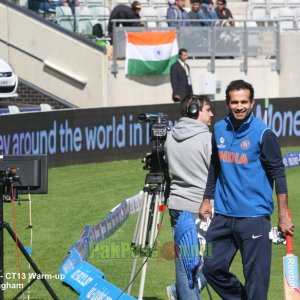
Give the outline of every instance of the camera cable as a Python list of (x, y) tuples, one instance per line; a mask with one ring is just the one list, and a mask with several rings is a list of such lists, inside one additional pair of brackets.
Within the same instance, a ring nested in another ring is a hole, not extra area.
[[(30, 240), (29, 247), (25, 247), (28, 254), (31, 256), (32, 252), (33, 236), (32, 216), (32, 204), (30, 191), (30, 187), (28, 187), (28, 192), (27, 190), (29, 205), (29, 224), (27, 228), (28, 229), (30, 229)], [(27, 299), (29, 300), (30, 298), (30, 286), (27, 290)], [(31, 268), (31, 266), (29, 262), (28, 264), (28, 272), (30, 272)], [(28, 276), (28, 285), (30, 282), (30, 276)]]
[[(21, 286), (23, 286), (22, 279), (22, 274), (20, 256), (19, 243), (17, 230), (16, 213), (15, 203), (14, 188), (13, 183), (10, 188), (11, 198), (12, 207), (13, 221), (13, 227), (15, 235), (15, 239), (16, 251), (17, 261), (19, 276), (19, 281)], [(24, 298), (24, 293), (22, 293), (23, 300)]]

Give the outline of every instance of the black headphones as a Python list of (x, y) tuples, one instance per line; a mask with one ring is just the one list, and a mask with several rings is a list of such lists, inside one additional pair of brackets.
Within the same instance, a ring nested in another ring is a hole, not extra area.
[(195, 119), (198, 117), (199, 113), (199, 112), (202, 108), (200, 104), (200, 102), (198, 96), (194, 95), (193, 95), (187, 104), (186, 109), (186, 116), (190, 118)]

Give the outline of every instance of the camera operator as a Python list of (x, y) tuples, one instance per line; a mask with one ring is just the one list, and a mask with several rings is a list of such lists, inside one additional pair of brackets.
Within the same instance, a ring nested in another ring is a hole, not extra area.
[[(211, 152), (211, 134), (208, 127), (211, 123), (211, 119), (213, 116), (210, 105), (210, 99), (206, 96), (200, 96), (192, 95), (185, 98), (180, 103), (181, 117), (178, 122), (169, 133), (165, 145), (165, 153), (171, 179), (170, 190), (170, 195), (168, 201), (168, 205), (172, 228), (176, 225), (177, 219), (182, 211), (190, 211), (197, 219), (199, 209), (205, 188), (209, 169)], [(196, 299), (202, 299), (198, 288), (190, 289), (187, 276), (180, 256), (177, 256), (175, 261), (176, 273), (176, 285), (168, 286), (167, 291), (169, 299), (187, 299), (191, 300)], [(202, 289), (206, 282), (202, 272), (200, 272), (201, 285)]]

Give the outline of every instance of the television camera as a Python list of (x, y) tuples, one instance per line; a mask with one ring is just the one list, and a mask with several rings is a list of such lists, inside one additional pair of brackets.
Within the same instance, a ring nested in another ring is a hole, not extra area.
[(164, 147), (167, 136), (168, 129), (169, 131), (167, 120), (167, 116), (162, 113), (154, 114), (144, 113), (139, 114), (138, 119), (141, 122), (151, 122), (150, 131), (151, 152), (146, 154), (142, 162), (145, 164), (143, 168), (150, 171), (150, 173), (167, 172), (167, 165), (164, 156), (165, 156)]
[[(11, 201), (11, 187), (15, 185), (13, 184), (17, 182), (18, 186), (22, 187), (21, 179), (20, 176), (17, 175), (17, 169), (16, 167), (12, 167), (10, 168), (6, 168), (6, 170), (0, 170), (0, 177), (1, 193), (4, 197), (4, 200), (7, 201)], [(15, 192), (15, 198), (18, 199), (18, 196)]]
[[(31, 207), (30, 193), (40, 194), (48, 192), (48, 178), (47, 155), (42, 154), (38, 155), (0, 155), (0, 284), (1, 288), (5, 285), (4, 281), (5, 277), (4, 266), (4, 230), (6, 230), (26, 259), (31, 267), (38, 276), (29, 281), (16, 295), (13, 299), (17, 299), (21, 296), (25, 297), (24, 292), (34, 283), (37, 278), (41, 280), (44, 286), (54, 300), (58, 300), (58, 298), (54, 291), (51, 287), (48, 282), (35, 263), (32, 258), (19, 239), (15, 230), (11, 228), (10, 224), (4, 221), (4, 211), (3, 202), (12, 202), (14, 210), (14, 201), (12, 200), (18, 199), (18, 192), (27, 191), (29, 198), (29, 207)], [(4, 293), (6, 289), (0, 289), (0, 299), (6, 299)], [(32, 228), (31, 220), (28, 228)]]
[(154, 114), (143, 113), (138, 115), (138, 120), (141, 122), (150, 122), (150, 136), (151, 152), (147, 153), (142, 161), (144, 164), (143, 169), (150, 171), (146, 176), (145, 183), (143, 190), (141, 206), (138, 217), (132, 242), (132, 246), (136, 255), (131, 274), (130, 283), (128, 287), (128, 294), (131, 293), (133, 282), (137, 275), (137, 265), (139, 257), (143, 257), (143, 262), (140, 271), (142, 272), (141, 276), (138, 300), (143, 300), (143, 295), (148, 258), (152, 255), (153, 250), (155, 246), (161, 224), (165, 206), (169, 191), (169, 184), (168, 167), (165, 161), (165, 153), (164, 148), (167, 137), (168, 130), (167, 116), (162, 113)]

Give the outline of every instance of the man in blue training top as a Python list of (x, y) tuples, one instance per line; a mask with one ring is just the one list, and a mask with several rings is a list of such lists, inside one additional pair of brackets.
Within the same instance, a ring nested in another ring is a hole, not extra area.
[[(230, 83), (226, 91), (226, 105), (229, 111), (228, 116), (215, 124), (212, 140), (212, 158), (207, 183), (199, 213), (203, 219), (207, 213), (211, 216), (211, 207), (210, 200), (214, 199), (215, 215), (207, 232), (206, 241), (211, 247), (211, 256), (204, 258), (204, 273), (208, 282), (223, 299), (228, 300), (242, 299), (263, 300), (267, 299), (270, 275), (271, 257), (271, 242), (269, 238), (270, 224), (270, 216), (273, 211), (273, 200), (272, 196), (273, 182), (275, 183), (278, 205), (279, 227), (284, 235), (294, 235), (294, 227), (288, 215), (288, 203), (287, 186), (283, 162), (277, 137), (264, 123), (255, 117), (251, 111), (254, 104), (254, 91), (252, 85), (242, 80), (237, 80)], [(245, 282), (244, 286), (235, 275), (229, 272), (230, 265), (238, 250), (241, 252)]]

